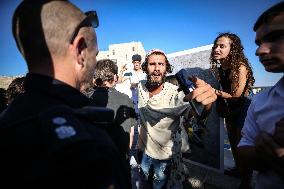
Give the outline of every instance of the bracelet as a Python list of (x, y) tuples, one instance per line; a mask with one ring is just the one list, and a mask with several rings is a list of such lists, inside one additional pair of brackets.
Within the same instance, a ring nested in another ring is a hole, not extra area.
[(217, 96), (218, 94), (218, 90), (214, 89), (216, 90), (214, 91)]
[(218, 96), (222, 96), (222, 91), (220, 90), (216, 90), (215, 88), (215, 94)]

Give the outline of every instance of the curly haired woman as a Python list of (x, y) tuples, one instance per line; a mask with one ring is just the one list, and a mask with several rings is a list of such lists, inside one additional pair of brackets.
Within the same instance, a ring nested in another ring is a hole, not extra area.
[(233, 156), (235, 161), (236, 167), (230, 170), (226, 170), (225, 174), (242, 177), (241, 188), (248, 188), (249, 186), (251, 175), (251, 170), (247, 170), (242, 166), (237, 153), (237, 146), (241, 138), (241, 130), (243, 126), (247, 110), (250, 103), (250, 96), (252, 87), (255, 81), (251, 67), (247, 59), (244, 54), (240, 38), (236, 34), (230, 33), (222, 33), (215, 39), (210, 58), (210, 62), (212, 71), (214, 73), (220, 84), (222, 90), (215, 90), (217, 97), (225, 100), (231, 113), (225, 117), (225, 122)]

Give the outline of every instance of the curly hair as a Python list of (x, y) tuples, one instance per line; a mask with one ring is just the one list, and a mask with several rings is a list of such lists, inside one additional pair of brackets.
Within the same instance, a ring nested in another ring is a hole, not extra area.
[(210, 57), (210, 64), (211, 70), (218, 80), (219, 81), (220, 81), (220, 77), (219, 75), (218, 68), (221, 64), (215, 59), (214, 58), (214, 49), (216, 48), (216, 44), (219, 38), (223, 37), (227, 37), (231, 40), (230, 51), (227, 57), (226, 58), (229, 63), (230, 61), (231, 68), (232, 78), (231, 82), (233, 83), (235, 87), (230, 93), (235, 94), (239, 86), (238, 82), (240, 73), (239, 74), (239, 69), (241, 65), (245, 66), (248, 71), (246, 78), (247, 80), (247, 85), (246, 89), (243, 90), (245, 91), (248, 89), (250, 92), (255, 81), (250, 63), (248, 61), (243, 52), (244, 48), (239, 37), (235, 34), (226, 32), (228, 33), (220, 33), (216, 39), (215, 40), (212, 49)]
[(7, 103), (6, 90), (4, 88), (0, 88), (0, 113), (7, 108)]
[(141, 67), (143, 71), (143, 72), (148, 73), (147, 69), (148, 61), (149, 57), (152, 55), (163, 55), (165, 57), (166, 67), (166, 73), (172, 73), (172, 67), (169, 62), (164, 52), (163, 51), (156, 49), (152, 49), (154, 50), (149, 51), (145, 58), (145, 60), (142, 64)]
[(19, 77), (14, 79), (9, 85), (6, 91), (7, 103), (10, 104), (16, 97), (25, 92), (24, 84), (25, 78), (25, 76), (21, 77)]
[(118, 71), (118, 67), (117, 66), (112, 60), (108, 59), (103, 59), (98, 61), (95, 67), (95, 71), (94, 78), (96, 85), (99, 86), (103, 84), (103, 82), (107, 81), (111, 81), (114, 80), (114, 76), (117, 75)]

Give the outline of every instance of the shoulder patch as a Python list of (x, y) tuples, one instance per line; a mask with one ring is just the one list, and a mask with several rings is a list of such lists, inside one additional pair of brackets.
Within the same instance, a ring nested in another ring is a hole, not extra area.
[(55, 124), (62, 125), (60, 124), (64, 124), (68, 121), (63, 117), (56, 117), (52, 119), (52, 122)]
[(61, 139), (69, 138), (75, 135), (76, 135), (76, 131), (75, 131), (74, 127), (70, 126), (60, 126), (61, 127), (57, 127), (55, 130), (56, 133), (58, 138)]
[(41, 127), (40, 126), (40, 131), (43, 137), (43, 139), (49, 153), (53, 153), (58, 150), (72, 143), (80, 142), (81, 141), (92, 140), (92, 138), (85, 126), (86, 122), (81, 123), (84, 120), (81, 120), (76, 116), (71, 108), (67, 106), (63, 105), (58, 105), (39, 113), (39, 119)]

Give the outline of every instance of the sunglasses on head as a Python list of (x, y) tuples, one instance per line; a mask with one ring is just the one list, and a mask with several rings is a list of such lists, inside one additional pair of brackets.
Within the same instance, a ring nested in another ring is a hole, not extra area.
[(77, 25), (74, 31), (71, 36), (70, 41), (71, 45), (72, 44), (75, 38), (78, 34), (79, 30), (83, 27), (90, 27), (97, 28), (99, 26), (99, 22), (98, 17), (96, 11), (89, 11), (85, 13), (86, 17)]

